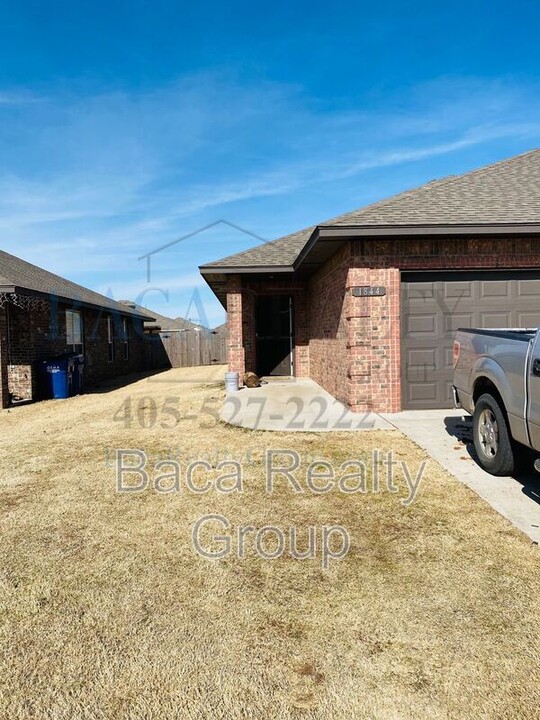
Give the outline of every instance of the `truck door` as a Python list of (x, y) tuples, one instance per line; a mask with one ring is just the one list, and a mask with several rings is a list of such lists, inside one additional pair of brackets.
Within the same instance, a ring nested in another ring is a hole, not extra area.
[(532, 447), (536, 450), (540, 450), (540, 331), (537, 331), (529, 347), (528, 360), (526, 367), (527, 419)]

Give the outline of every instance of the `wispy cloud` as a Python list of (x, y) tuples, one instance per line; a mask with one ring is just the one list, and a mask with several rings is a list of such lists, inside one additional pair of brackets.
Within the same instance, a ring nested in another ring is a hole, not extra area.
[[(209, 184), (191, 188), (190, 196), (172, 209), (171, 214), (178, 217), (187, 216), (209, 209), (245, 200), (294, 192), (298, 189), (353, 177), (367, 171), (443, 156), (469, 147), (481, 145), (504, 138), (532, 138), (537, 142), (540, 137), (540, 117), (538, 123), (526, 123), (483, 125), (471, 128), (448, 141), (431, 143), (426, 139), (425, 144), (416, 144), (413, 148), (401, 143), (393, 149), (361, 150), (355, 154), (360, 156), (351, 161), (351, 157), (341, 158), (323, 158), (318, 161), (308, 160), (298, 163), (286, 164), (279, 170), (246, 177), (233, 183), (225, 183), (220, 186)], [(394, 143), (388, 138), (389, 145)]]
[[(22, 90), (0, 93), (0, 156), (0, 246), (17, 254), (22, 247), (26, 258), (101, 290), (113, 287), (115, 296), (132, 296), (145, 272), (137, 256), (221, 217), (249, 227), (260, 236), (272, 237), (272, 230), (293, 231), (297, 222), (308, 224), (335, 215), (348, 197), (354, 197), (356, 206), (389, 193), (394, 186), (378, 174), (391, 167), (402, 183), (415, 182), (444, 174), (447, 167), (468, 169), (474, 157), (496, 160), (540, 144), (540, 97), (537, 86), (518, 85), (514, 82), (444, 79), (384, 99), (384, 104), (339, 112), (323, 110), (297, 88), (273, 83), (245, 84), (209, 73), (185, 79), (171, 86), (136, 94), (121, 92), (81, 96), (58, 94), (40, 98)], [(245, 248), (252, 241), (224, 232), (202, 235), (161, 261), (159, 284), (178, 294), (189, 291), (199, 263)]]
[(15, 91), (0, 91), (0, 106), (15, 106), (26, 105), (32, 103), (36, 103), (45, 102), (46, 98), (32, 93), (28, 91), (20, 90)]
[[(427, 98), (416, 88), (405, 109), (381, 111), (376, 108), (355, 113), (317, 113), (296, 89), (273, 84), (250, 87), (228, 84), (213, 76), (202, 76), (159, 90), (137, 96), (119, 93), (80, 98), (60, 97), (37, 110), (29, 109), (22, 131), (11, 127), (10, 143), (0, 141), (6, 168), (0, 175), (0, 229), (110, 219), (126, 224), (168, 229), (171, 221), (251, 199), (286, 194), (301, 188), (353, 177), (374, 169), (419, 161), (507, 138), (530, 138), (537, 141), (540, 136), (540, 105), (532, 91), (517, 93), (515, 86), (485, 85), (471, 99), (471, 82), (441, 81), (446, 97), (434, 83), (427, 85)], [(18, 94), (7, 94), (5, 100), (15, 102)], [(528, 120), (522, 120), (525, 106)]]
[(135, 280), (132, 279), (116, 278), (114, 283), (104, 283), (97, 286), (96, 290), (109, 297), (116, 299), (132, 299), (141, 300), (143, 296), (154, 297), (160, 296), (166, 299), (173, 292), (179, 290), (192, 289), (196, 287), (201, 287), (205, 284), (198, 272), (189, 272), (191, 273), (181, 274), (160, 275), (159, 282), (155, 282), (147, 283), (145, 276)]

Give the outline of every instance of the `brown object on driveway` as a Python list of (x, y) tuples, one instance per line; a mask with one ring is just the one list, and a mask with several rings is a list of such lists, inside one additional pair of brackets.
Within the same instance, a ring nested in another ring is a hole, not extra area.
[(253, 372), (248, 371), (244, 374), (243, 381), (244, 385), (249, 388), (256, 388), (261, 386), (261, 379)]

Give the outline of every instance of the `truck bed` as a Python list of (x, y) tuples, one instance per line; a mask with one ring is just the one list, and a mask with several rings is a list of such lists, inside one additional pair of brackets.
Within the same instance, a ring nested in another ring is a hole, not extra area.
[(483, 335), (493, 337), (498, 337), (513, 340), (519, 340), (527, 342), (536, 334), (537, 328), (532, 329), (512, 328), (490, 329), (466, 328), (459, 328), (457, 332), (464, 333), (468, 333), (478, 335)]

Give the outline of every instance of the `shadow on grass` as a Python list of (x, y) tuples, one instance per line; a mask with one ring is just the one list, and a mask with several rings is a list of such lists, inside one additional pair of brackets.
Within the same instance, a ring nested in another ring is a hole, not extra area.
[(162, 368), (164, 369), (159, 369), (118, 376), (109, 380), (105, 380), (90, 386), (84, 386), (84, 395), (107, 393), (122, 388), (139, 381), (148, 378), (167, 372), (170, 368)]

